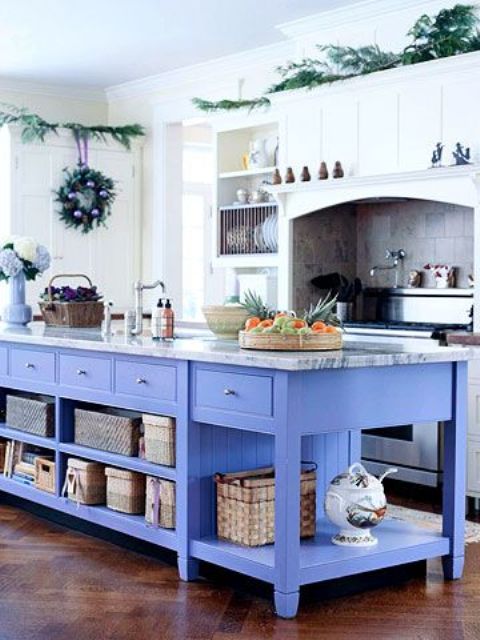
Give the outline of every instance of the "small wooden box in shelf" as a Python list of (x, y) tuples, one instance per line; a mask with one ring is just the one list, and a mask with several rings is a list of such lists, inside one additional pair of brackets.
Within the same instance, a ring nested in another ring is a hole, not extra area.
[(256, 204), (225, 206), (219, 207), (219, 256), (227, 256), (270, 254), (275, 254), (278, 250), (278, 223), (277, 204), (269, 202)]

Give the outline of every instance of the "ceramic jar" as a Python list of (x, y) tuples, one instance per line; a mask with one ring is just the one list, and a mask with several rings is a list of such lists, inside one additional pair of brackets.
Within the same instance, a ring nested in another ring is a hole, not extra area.
[(268, 166), (268, 156), (266, 148), (267, 139), (258, 139), (250, 142), (249, 161), (249, 169), (258, 169), (263, 168)]
[(387, 508), (387, 504), (382, 481), (387, 475), (398, 471), (393, 468), (388, 470), (378, 479), (372, 475), (358, 462), (350, 466), (347, 471), (335, 477), (331, 482), (327, 490), (325, 498), (325, 512), (329, 520), (341, 530), (332, 538), (332, 542), (337, 545), (346, 546), (366, 547), (375, 545), (379, 541), (371, 534), (370, 529), (378, 525), (384, 518)]

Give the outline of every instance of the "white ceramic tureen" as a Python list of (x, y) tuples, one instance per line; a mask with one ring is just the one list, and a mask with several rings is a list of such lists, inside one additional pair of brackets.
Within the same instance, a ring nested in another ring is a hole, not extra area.
[(364, 547), (376, 545), (377, 540), (370, 532), (371, 528), (378, 525), (383, 519), (387, 508), (387, 504), (382, 482), (387, 475), (398, 471), (394, 468), (387, 470), (379, 479), (372, 475), (358, 462), (350, 466), (347, 471), (335, 477), (331, 482), (325, 495), (325, 512), (330, 521), (341, 529), (338, 534), (332, 537), (332, 542), (338, 545)]

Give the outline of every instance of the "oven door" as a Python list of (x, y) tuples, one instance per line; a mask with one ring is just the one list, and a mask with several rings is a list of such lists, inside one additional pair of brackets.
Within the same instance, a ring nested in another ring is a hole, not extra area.
[(433, 486), (437, 486), (441, 478), (441, 467), (442, 423), (431, 422), (394, 427), (366, 430), (362, 432), (362, 458), (368, 469), (375, 474), (382, 472), (392, 465), (398, 467), (398, 472), (394, 477), (400, 480)]

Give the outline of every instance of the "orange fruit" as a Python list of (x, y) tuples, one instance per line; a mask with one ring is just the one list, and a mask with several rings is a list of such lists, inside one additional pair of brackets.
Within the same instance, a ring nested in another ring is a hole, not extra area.
[(246, 320), (245, 325), (245, 331), (249, 331), (259, 325), (261, 321), (260, 318), (256, 317), (251, 317)]
[(295, 319), (290, 323), (289, 324), (290, 327), (296, 329), (300, 329), (305, 327), (306, 326), (306, 322), (303, 320), (299, 319)]
[(312, 326), (312, 330), (316, 332), (324, 332), (327, 327), (325, 323), (321, 321), (316, 321)]
[(266, 319), (262, 321), (257, 325), (258, 327), (267, 328), (273, 326), (273, 320), (271, 319)]
[(329, 334), (336, 333), (337, 333), (337, 329), (335, 327), (331, 326), (327, 326), (325, 329), (325, 333), (331, 333)]

